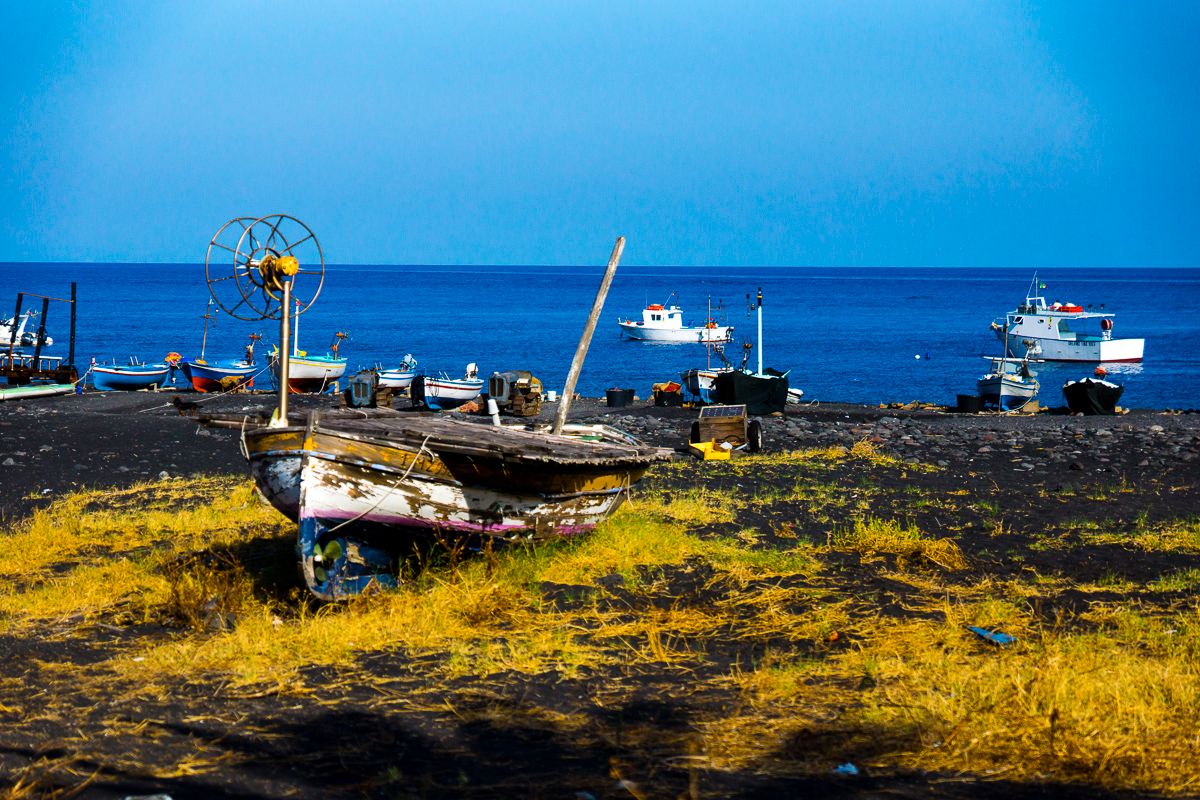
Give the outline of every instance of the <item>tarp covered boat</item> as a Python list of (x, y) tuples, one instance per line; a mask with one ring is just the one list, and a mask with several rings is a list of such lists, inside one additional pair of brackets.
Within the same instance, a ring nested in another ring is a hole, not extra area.
[(1073, 412), (1089, 415), (1114, 415), (1119, 400), (1123, 393), (1123, 386), (1101, 379), (1085, 378), (1081, 380), (1066, 382), (1063, 387), (1063, 393), (1069, 409)]
[(747, 406), (747, 413), (754, 415), (761, 415), (784, 411), (788, 398), (788, 373), (766, 367), (761, 374), (740, 370), (734, 370), (718, 373), (713, 380), (713, 401), (719, 404), (743, 404)]

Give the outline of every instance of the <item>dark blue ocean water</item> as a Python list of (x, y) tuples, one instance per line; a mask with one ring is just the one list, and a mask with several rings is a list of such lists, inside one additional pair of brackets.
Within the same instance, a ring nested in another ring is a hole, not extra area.
[[(817, 401), (867, 403), (919, 400), (952, 404), (957, 393), (973, 393), (987, 355), (998, 355), (1001, 347), (987, 325), (1023, 299), (1033, 271), (1025, 268), (703, 268), (622, 266), (618, 271), (578, 387), (583, 394), (596, 397), (612, 386), (632, 387), (645, 397), (655, 381), (677, 379), (680, 370), (705, 365), (705, 349), (698, 345), (652, 345), (618, 338), (617, 317), (639, 314), (647, 302), (665, 302), (673, 291), (689, 322), (701, 323), (709, 297), (735, 329), (729, 357), (740, 360), (741, 343), (755, 339), (755, 320), (746, 313), (746, 295), (763, 287), (765, 365), (791, 370), (791, 383)], [(323, 353), (337, 329), (351, 333), (341, 350), (353, 366), (395, 365), (404, 354), (413, 353), (424, 370), (460, 375), (467, 361), (476, 361), (483, 377), (496, 370), (530, 369), (551, 389), (560, 389), (603, 271), (603, 265), (570, 267), (329, 266), (324, 288), (315, 306), (300, 319), (301, 348)], [(202, 266), (130, 264), (0, 264), (0, 316), (9, 317), (17, 289), (66, 297), (71, 280), (79, 283), (78, 362), (124, 360), (130, 355), (156, 361), (172, 350), (190, 356), (199, 353), (207, 292)], [(1196, 356), (1200, 353), (1200, 269), (1043, 269), (1039, 271), (1047, 299), (1100, 305), (1117, 314), (1114, 335), (1146, 338), (1144, 363), (1114, 366), (1109, 372), (1127, 387), (1123, 405), (1152, 408), (1198, 408)], [(209, 330), (208, 359), (238, 356), (248, 332), (261, 331), (268, 343), (278, 339), (278, 322), (247, 323), (221, 316)], [(1091, 374), (1091, 366), (1046, 364), (1041, 369), (1043, 403), (1060, 404), (1062, 381)], [(66, 307), (52, 307), (49, 328), (57, 342), (51, 352), (65, 353), (68, 329)]]

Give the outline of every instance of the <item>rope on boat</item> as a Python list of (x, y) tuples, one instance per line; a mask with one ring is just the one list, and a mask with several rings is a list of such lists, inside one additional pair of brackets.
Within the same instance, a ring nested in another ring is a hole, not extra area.
[(329, 530), (330, 535), (346, 525), (356, 521), (375, 510), (411, 473), (422, 453), (428, 452), (431, 457), (436, 456), (432, 451), (426, 451), (426, 445), (433, 434), (429, 434), (425, 437), (408, 468), (402, 476), (394, 481), (374, 505), (351, 518), (343, 521)]
[[(259, 376), (269, 368), (271, 364), (267, 364), (263, 368), (249, 376), (246, 380), (227, 390), (216, 392), (205, 393), (205, 397), (200, 397), (191, 402), (199, 403), (206, 402), (212, 399), (224, 396), (242, 389), (245, 385)], [(171, 407), (173, 403), (168, 403), (157, 406), (154, 406), (139, 410), (137, 413), (143, 413), (154, 410)]]
[(72, 382), (72, 387), (78, 387), (86, 378), (92, 371), (95, 365), (91, 363), (88, 368), (83, 375), (79, 377), (76, 381)]

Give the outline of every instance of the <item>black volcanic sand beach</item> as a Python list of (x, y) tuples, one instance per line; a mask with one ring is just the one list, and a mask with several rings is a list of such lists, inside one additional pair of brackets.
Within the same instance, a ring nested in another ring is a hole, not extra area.
[[(1087, 782), (1015, 781), (999, 776), (861, 770), (857, 776), (834, 775), (831, 766), (842, 761), (871, 762), (870, 736), (832, 745), (817, 734), (792, 740), (755, 768), (718, 770), (695, 766), (672, 745), (686, 739), (699, 717), (723, 714), (737, 702), (728, 689), (705, 689), (705, 678), (782, 646), (811, 648), (815, 656), (854, 643), (778, 643), (743, 637), (706, 641), (704, 663), (687, 671), (653, 660), (618, 665), (566, 681), (556, 670), (541, 674), (501, 673), (434, 684), (432, 660), (392, 651), (363, 653), (356, 667), (376, 677), (369, 686), (339, 681), (334, 667), (312, 667), (303, 675), (312, 692), (226, 691), (220, 679), (163, 687), (133, 698), (77, 697), (75, 713), (12, 714), (42, 692), (46, 665), (92, 665), (134, 638), (172, 635), (153, 625), (98, 624), (80, 635), (0, 636), (0, 783), (15, 796), (61, 796), (86, 783), (80, 796), (107, 798), (164, 793), (174, 797), (574, 797), (1067, 797), (1136, 796), (1130, 792), (1107, 793)], [(786, 540), (825, 543), (856, 486), (870, 486), (868, 513), (955, 539), (970, 566), (955, 582), (1049, 574), (1064, 579), (1053, 591), (1027, 598), (1033, 614), (1061, 626), (1086, 626), (1085, 613), (1093, 603), (1127, 601), (1154, 610), (1195, 608), (1194, 592), (1138, 589), (1166, 574), (1200, 568), (1200, 554), (1130, 548), (1118, 539), (1090, 539), (1084, 534), (1098, 525), (1115, 532), (1195, 517), (1200, 508), (1200, 414), (1142, 411), (1111, 417), (969, 415), (840, 405), (801, 405), (762, 420), (767, 453), (866, 444), (919, 470), (832, 461), (822, 481), (847, 493), (829, 507), (790, 496), (800, 466), (784, 461), (750, 474), (685, 459), (678, 468), (653, 472), (642, 485), (670, 496), (704, 485), (715, 492), (780, 497), (740, 508), (733, 521), (702, 525), (697, 535), (717, 539), (755, 530), (765, 548)], [(86, 487), (123, 487), (162, 475), (245, 474), (236, 430), (197, 426), (165, 392), (71, 396), (0, 405), (0, 513), (11, 526), (64, 494)], [(543, 586), (546, 601), (565, 609), (583, 602), (638, 612), (728, 603), (736, 588), (703, 564), (691, 562), (660, 571), (643, 585), (627, 585), (618, 575), (589, 586)], [(916, 612), (913, 584), (893, 579), (894, 561), (834, 550), (823, 555), (828, 588), (852, 592), (865, 615), (900, 616)], [(661, 446), (681, 447), (696, 411), (636, 405), (613, 410), (586, 398), (574, 406), (571, 419), (606, 422)], [(271, 407), (270, 395), (180, 396), (191, 412), (254, 417)], [(208, 758), (168, 776), (127, 766), (130, 751), (175, 763), (199, 744)], [(542, 717), (549, 712), (586, 718), (587, 735), (561, 736)], [(294, 411), (331, 406), (331, 398), (298, 398)], [(828, 768), (788, 767), (829, 751)], [(445, 694), (443, 705), (406, 702), (409, 695)], [(1071, 585), (1099, 582), (1113, 586), (1111, 592), (1080, 592)], [(125, 731), (110, 731), (114, 716), (129, 723)], [(70, 773), (51, 769), (70, 756)]]

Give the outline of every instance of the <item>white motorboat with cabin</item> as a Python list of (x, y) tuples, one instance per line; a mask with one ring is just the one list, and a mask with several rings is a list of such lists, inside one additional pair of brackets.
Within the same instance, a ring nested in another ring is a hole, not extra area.
[[(29, 321), (38, 315), (38, 311), (30, 310), (21, 314), (14, 324), (13, 317), (0, 321), (0, 347), (19, 346), (33, 347), (37, 343), (37, 331), (27, 331)], [(43, 335), (42, 346), (52, 346), (54, 342), (53, 338), (47, 335)]]
[(636, 321), (631, 319), (617, 320), (622, 335), (637, 340), (664, 343), (724, 343), (731, 341), (733, 327), (719, 324), (711, 315), (711, 311), (704, 324), (699, 326), (684, 326), (683, 321), (683, 310), (677, 305), (650, 304), (642, 311), (642, 321)]
[(1047, 361), (1118, 362), (1140, 362), (1143, 358), (1144, 339), (1113, 339), (1114, 313), (1086, 310), (1081, 306), (1070, 303), (1048, 303), (1039, 293), (1046, 285), (1038, 282), (1036, 273), (1024, 302), (1004, 317), (991, 322), (991, 329), (1004, 344), (1007, 352), (1018, 356), (1031, 355)]

